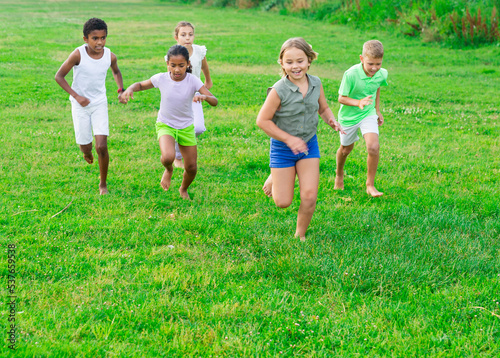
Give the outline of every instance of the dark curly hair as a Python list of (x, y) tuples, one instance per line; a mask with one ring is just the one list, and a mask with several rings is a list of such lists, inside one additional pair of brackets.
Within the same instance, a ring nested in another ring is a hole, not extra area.
[(192, 73), (192, 67), (189, 63), (189, 52), (187, 48), (181, 45), (175, 45), (171, 47), (170, 48), (165, 57), (165, 61), (168, 62), (170, 58), (170, 57), (174, 56), (181, 55), (185, 58), (187, 63), (189, 64), (185, 72)]
[(87, 38), (90, 33), (95, 30), (105, 30), (107, 36), (107, 27), (106, 23), (102, 20), (98, 18), (91, 18), (84, 24), (83, 31), (84, 37)]

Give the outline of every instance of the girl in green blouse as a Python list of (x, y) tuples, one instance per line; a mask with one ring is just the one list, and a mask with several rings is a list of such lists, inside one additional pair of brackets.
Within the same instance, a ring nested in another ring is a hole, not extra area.
[(285, 208), (291, 205), (293, 197), (296, 175), (299, 180), (301, 203), (299, 209), (295, 237), (299, 237), (301, 241), (305, 241), (305, 234), (315, 209), (319, 182), (319, 163), (320, 155), (316, 134), (318, 122), (318, 113), (325, 122), (338, 132), (341, 128), (327, 104), (320, 78), (306, 74), (317, 55), (303, 38), (291, 38), (282, 45), (278, 61), (282, 69), (282, 79), (273, 85), (257, 117), (257, 125), (271, 137), (270, 162), (271, 173), (264, 185), (263, 189), (266, 195), (273, 198), (275, 203), (278, 207)]

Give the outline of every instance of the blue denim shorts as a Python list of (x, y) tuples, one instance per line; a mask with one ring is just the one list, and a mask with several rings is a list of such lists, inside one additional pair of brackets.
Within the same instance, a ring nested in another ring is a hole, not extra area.
[(316, 158), (320, 158), (320, 154), (318, 142), (316, 135), (307, 142), (308, 149), (308, 153), (304, 153), (294, 154), (287, 145), (283, 142), (271, 138), (270, 151), (270, 168), (281, 168), (294, 167), (297, 161), (304, 159)]

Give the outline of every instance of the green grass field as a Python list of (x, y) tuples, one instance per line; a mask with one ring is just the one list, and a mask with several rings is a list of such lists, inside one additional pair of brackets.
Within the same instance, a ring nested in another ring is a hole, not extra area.
[[(499, 213), (500, 139), (499, 97), (500, 79), (500, 47), (493, 46), (470, 50), (452, 50), (384, 33), (365, 33), (349, 28), (261, 12), (176, 5), (157, 1), (0, 1), (0, 40), (1, 182), (0, 221), (2, 289), (0, 357), (276, 357), (496, 357), (500, 355), (500, 229)], [(268, 172), (268, 138), (255, 124), (256, 114), (265, 99), (266, 89), (279, 79), (278, 53), (282, 43), (292, 36), (303, 36), (319, 54), (309, 73), (320, 76), (331, 108), (338, 113), (337, 92), (343, 72), (357, 62), (363, 41), (378, 37), (385, 45), (384, 67), (389, 71), (389, 87), (382, 89), (382, 109), (387, 123), (381, 128), (381, 158), (376, 184), (385, 195), (377, 200), (365, 195), (366, 153), (362, 139), (347, 161), (345, 191), (333, 191), (338, 135), (322, 122), (318, 132), (322, 154), (319, 202), (304, 244), (293, 238), (299, 195), (289, 209), (279, 209), (260, 191)], [(207, 130), (199, 140), (198, 176), (189, 190), (193, 201), (183, 201), (177, 193), (182, 171), (174, 172), (173, 191), (165, 193), (159, 185), (162, 170), (154, 128), (159, 102), (159, 91), (139, 92), (127, 107), (117, 103), (116, 88), (110, 72), (107, 80), (110, 120), (109, 196), (98, 196), (98, 166), (85, 164), (74, 138), (68, 95), (53, 81), (56, 70), (82, 41), (82, 23), (94, 16), (105, 19), (109, 29), (107, 45), (117, 56), (126, 86), (167, 70), (162, 56), (173, 43), (172, 32), (177, 21), (188, 20), (196, 24), (197, 44), (205, 44), (219, 107), (205, 109)], [(9, 349), (9, 336), (8, 245), (15, 245), (16, 351)]]

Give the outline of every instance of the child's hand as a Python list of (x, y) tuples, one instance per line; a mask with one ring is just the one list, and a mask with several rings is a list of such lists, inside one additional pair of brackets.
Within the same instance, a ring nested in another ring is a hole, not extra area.
[(202, 102), (202, 101), (206, 100), (206, 96), (204, 95), (198, 94), (193, 97), (193, 102)]
[(206, 81), (204, 85), (209, 91), (212, 86), (213, 86), (213, 82), (210, 80), (211, 81)]
[(384, 118), (381, 112), (379, 111), (377, 111), (378, 119), (377, 119), (379, 127), (380, 126), (382, 126), (384, 122)]
[(373, 102), (371, 98), (372, 97), (371, 95), (359, 100), (358, 105), (358, 106), (361, 110), (365, 107), (364, 106), (372, 104)]
[(343, 134), (346, 134), (339, 123), (339, 122), (332, 118), (330, 118), (328, 122), (329, 125), (336, 131), (338, 131)]
[(290, 139), (285, 142), (292, 152), (295, 154), (303, 153), (308, 151), (308, 147), (306, 143), (300, 138), (294, 136), (290, 136)]
[(126, 90), (120, 94), (119, 99), (120, 103), (127, 104), (130, 99), (133, 99), (133, 91), (128, 89)]
[(79, 95), (76, 98), (75, 96), (76, 101), (83, 107), (86, 107), (90, 102), (91, 101), (87, 98)]

